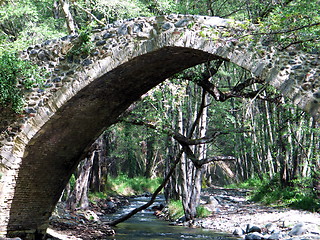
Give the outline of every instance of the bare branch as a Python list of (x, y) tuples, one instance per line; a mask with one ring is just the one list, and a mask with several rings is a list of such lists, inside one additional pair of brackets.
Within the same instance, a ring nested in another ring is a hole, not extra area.
[(230, 91), (223, 92), (216, 86), (210, 82), (205, 80), (197, 82), (197, 84), (207, 91), (213, 98), (217, 101), (223, 102), (229, 99), (234, 97), (237, 98), (257, 98), (266, 101), (274, 102), (278, 102), (280, 96), (276, 96), (272, 98), (267, 96), (264, 96), (260, 95), (261, 91), (264, 90), (264, 87), (255, 91), (246, 92), (242, 92), (242, 90), (246, 87), (251, 85), (255, 83), (263, 83), (263, 80), (256, 78), (250, 78), (245, 81), (241, 83), (236, 86)]
[(235, 157), (231, 156), (219, 156), (211, 157), (199, 160), (194, 154), (188, 145), (187, 145), (182, 142), (178, 142), (182, 145), (183, 149), (187, 156), (193, 163), (196, 168), (200, 168), (205, 164), (216, 161), (235, 161), (236, 159)]
[(301, 40), (289, 43), (289, 44), (281, 48), (280, 47), (280, 51), (282, 51), (288, 48), (293, 45), (307, 42), (315, 42), (320, 40), (320, 38), (313, 38), (311, 39)]
[[(248, 132), (247, 128), (234, 129), (216, 130), (211, 130), (209, 134), (203, 138), (195, 139), (188, 138), (166, 126), (164, 126), (161, 130), (162, 130), (162, 132), (172, 137), (180, 143), (184, 144), (185, 145), (194, 145), (205, 144), (213, 142), (218, 136), (233, 133), (239, 133)], [(139, 120), (128, 120), (122, 119), (121, 122), (127, 123), (140, 126), (145, 126), (154, 130), (159, 129), (154, 123), (141, 121)]]
[(288, 33), (293, 32), (307, 28), (313, 27), (315, 26), (319, 26), (320, 24), (320, 22), (316, 22), (316, 23), (306, 25), (298, 27), (292, 29), (288, 29), (279, 31), (263, 32), (259, 32), (247, 34), (241, 36), (240, 35), (238, 39), (244, 38), (249, 36), (253, 36), (270, 35), (276, 35)]
[(68, 30), (69, 34), (75, 34), (77, 30), (77, 27), (72, 15), (70, 11), (70, 5), (69, 0), (59, 0), (60, 5), (61, 5), (64, 16), (65, 17)]

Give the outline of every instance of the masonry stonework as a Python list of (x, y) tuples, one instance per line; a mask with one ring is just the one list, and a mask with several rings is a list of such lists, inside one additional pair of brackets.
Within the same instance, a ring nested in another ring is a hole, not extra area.
[(235, 63), (278, 89), (286, 96), (292, 99), (293, 103), (319, 119), (320, 105), (320, 68), (320, 58), (318, 54), (309, 54), (296, 50), (278, 51), (272, 46), (272, 42), (261, 39), (257, 41), (246, 41), (244, 36), (250, 35), (255, 26), (250, 26), (243, 29), (243, 24), (235, 21), (215, 17), (170, 15), (160, 17), (138, 18), (112, 24), (102, 29), (95, 29), (91, 40), (95, 47), (91, 54), (72, 55), (70, 50), (79, 40), (78, 36), (68, 36), (33, 46), (20, 54), (23, 59), (29, 59), (47, 72), (45, 86), (34, 88), (25, 94), (25, 105), (23, 114), (14, 115), (1, 111), (0, 125), (0, 236), (19, 236), (25, 239), (40, 239), (45, 234), (49, 218), (67, 182), (85, 149), (109, 126), (114, 123), (119, 115), (143, 94), (167, 78), (186, 68), (215, 59), (221, 59)]

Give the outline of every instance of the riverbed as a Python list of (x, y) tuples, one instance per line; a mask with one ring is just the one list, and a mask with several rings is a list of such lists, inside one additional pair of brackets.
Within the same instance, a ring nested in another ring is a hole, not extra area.
[[(106, 237), (105, 239), (113, 239), (118, 240), (122, 239), (143, 240), (153, 240), (190, 239), (213, 239), (217, 240), (228, 239), (237, 239), (228, 234), (218, 233), (211, 230), (198, 228), (191, 228), (187, 227), (170, 225), (170, 223), (166, 221), (158, 219), (157, 217), (153, 215), (153, 211), (148, 210), (144, 210), (134, 216), (130, 219), (124, 222), (117, 225), (114, 229), (116, 232), (115, 236)], [(105, 217), (103, 221), (108, 221), (119, 218), (119, 217), (144, 204), (150, 199), (146, 197), (138, 197), (130, 200), (130, 205), (122, 207), (117, 213)], [(156, 199), (154, 205), (158, 205), (164, 200), (161, 196)]]

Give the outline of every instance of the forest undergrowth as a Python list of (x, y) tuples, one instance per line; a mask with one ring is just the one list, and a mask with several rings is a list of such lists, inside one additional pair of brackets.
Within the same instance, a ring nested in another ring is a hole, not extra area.
[(313, 212), (320, 212), (320, 202), (315, 193), (312, 184), (312, 178), (303, 178), (292, 180), (290, 186), (284, 186), (280, 184), (279, 173), (270, 179), (268, 176), (259, 177), (257, 176), (240, 183), (227, 185), (226, 187), (231, 188), (249, 189), (250, 191), (248, 196), (248, 200), (276, 207), (288, 207), (296, 209), (305, 210)]

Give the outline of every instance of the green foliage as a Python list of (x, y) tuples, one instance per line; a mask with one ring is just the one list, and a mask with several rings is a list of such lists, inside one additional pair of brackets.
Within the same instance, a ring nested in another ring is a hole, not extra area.
[(92, 33), (92, 29), (90, 25), (80, 30), (79, 31), (79, 37), (77, 43), (71, 48), (67, 54), (68, 56), (77, 55), (75, 56), (84, 55), (89, 55), (92, 50), (94, 47), (94, 45), (92, 41), (91, 40)]
[[(169, 218), (174, 221), (180, 218), (185, 215), (183, 205), (181, 200), (171, 200), (168, 205), (168, 208)], [(204, 218), (204, 217), (208, 217), (211, 213), (209, 210), (204, 207), (200, 205), (196, 208), (197, 213), (197, 217)]]
[(14, 2), (8, 1), (1, 6), (0, 13), (0, 54), (8, 49), (11, 49), (17, 51), (25, 49), (29, 46), (38, 42), (62, 36), (66, 34), (66, 30), (63, 26), (64, 18), (57, 19), (53, 17), (52, 11), (53, 1), (51, 0), (40, 1), (32, 0), (23, 0)]
[(285, 7), (279, 5), (274, 9), (266, 20), (260, 22), (262, 30), (272, 37), (275, 42), (279, 42), (280, 48), (286, 48), (292, 44), (297, 45), (301, 47), (306, 51), (319, 50), (320, 46), (320, 40), (319, 36), (320, 32), (320, 13), (319, 2), (315, 0), (297, 0), (293, 1)]
[[(89, 1), (77, 1), (82, 7), (87, 9), (91, 9), (91, 11), (99, 20), (107, 23), (111, 23), (117, 20), (125, 19), (142, 16), (151, 16), (151, 12), (147, 10), (147, 5), (137, 0), (119, 1), (121, 0), (98, 0), (87, 2)], [(81, 15), (74, 16), (79, 26), (86, 26), (90, 20), (85, 14)]]
[(89, 192), (88, 197), (90, 202), (95, 204), (98, 200), (102, 199), (106, 199), (108, 195), (106, 194), (108, 193), (100, 192)]
[[(39, 70), (37, 66), (33, 65), (27, 61), (18, 58), (15, 53), (7, 52), (0, 55), (0, 106), (3, 108), (7, 108), (12, 110), (15, 112), (19, 112), (23, 105), (23, 90), (32, 88), (33, 84), (40, 83), (42, 82), (42, 78), (40, 76)], [(19, 83), (21, 87), (17, 87)]]
[(171, 200), (168, 205), (169, 216), (171, 220), (175, 221), (183, 216), (184, 216), (184, 211), (183, 207), (182, 202), (181, 200)]
[(266, 175), (261, 179), (259, 176), (256, 176), (242, 182), (238, 183), (231, 184), (226, 186), (228, 188), (234, 188), (247, 189), (251, 189), (251, 190), (255, 189), (260, 188), (269, 182), (269, 181)]
[(292, 181), (293, 186), (284, 187), (280, 184), (279, 173), (269, 181), (267, 175), (262, 178), (255, 177), (244, 182), (236, 185), (230, 185), (227, 187), (233, 187), (244, 188), (253, 190), (249, 197), (250, 200), (260, 202), (269, 205), (285, 207), (292, 207), (294, 208), (312, 211), (316, 211), (320, 209), (320, 203), (317, 199), (312, 189), (312, 178), (303, 178), (297, 179)]
[[(146, 171), (146, 165), (147, 157), (144, 151), (145, 149), (145, 145), (148, 141), (152, 141), (152, 139), (156, 139), (153, 148), (159, 149), (164, 149), (164, 143), (163, 138), (160, 133), (152, 129), (144, 127), (127, 124), (123, 123), (118, 123), (120, 124), (115, 125), (108, 130), (112, 136), (113, 142), (108, 146), (113, 149), (110, 155), (111, 159), (117, 159), (111, 167), (111, 168), (115, 169), (114, 172), (121, 172), (128, 175), (130, 177), (140, 176), (144, 176)], [(157, 173), (158, 169), (154, 168), (155, 169), (150, 169), (155, 173)]]
[(203, 206), (199, 205), (196, 209), (197, 215), (197, 217), (204, 218), (210, 216), (211, 212), (206, 208)]
[(76, 182), (76, 179), (74, 174), (72, 174), (70, 180), (69, 179), (70, 188), (71, 192), (73, 190)]
[(147, 179), (143, 177), (140, 177), (130, 178), (127, 176), (122, 174), (117, 177), (114, 178), (109, 176), (106, 185), (106, 192), (110, 194), (120, 195), (127, 196), (141, 194), (148, 192), (154, 192), (156, 189), (161, 183), (162, 179), (158, 178), (154, 179)]

